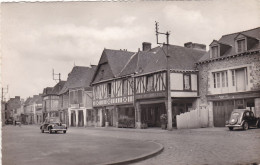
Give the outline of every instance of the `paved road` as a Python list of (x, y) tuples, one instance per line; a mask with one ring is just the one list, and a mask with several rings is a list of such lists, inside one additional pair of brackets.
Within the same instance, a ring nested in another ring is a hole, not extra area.
[[(66, 158), (69, 158), (71, 164), (75, 164), (75, 160), (82, 159), (82, 157), (90, 155), (98, 159), (101, 157), (109, 157), (109, 155), (102, 155), (100, 148), (91, 148), (95, 152), (85, 149), (84, 151), (81, 147), (101, 143), (104, 145), (111, 145), (105, 141), (107, 140), (115, 143), (121, 141), (118, 145), (126, 147), (131, 146), (131, 149), (136, 149), (136, 151), (142, 151), (143, 146), (136, 145), (132, 146), (131, 145), (123, 146), (130, 141), (143, 142), (138, 144), (144, 144), (145, 142), (154, 141), (164, 145), (164, 151), (160, 154), (151, 158), (134, 164), (137, 165), (169, 165), (174, 164), (183, 165), (189, 164), (193, 165), (206, 164), (224, 164), (222, 165), (231, 164), (241, 164), (260, 163), (260, 129), (252, 129), (245, 131), (229, 131), (225, 128), (209, 128), (185, 130), (179, 130), (167, 131), (159, 129), (148, 129), (144, 130), (111, 128), (71, 128), (68, 133), (64, 136), (63, 145), (68, 145), (66, 152), (72, 155)], [(39, 145), (40, 149), (38, 148), (34, 150), (35, 153), (42, 154), (61, 154), (59, 153), (51, 153), (51, 151), (46, 151), (44, 153), (42, 148), (46, 148), (46, 144), (40, 144), (42, 139), (52, 137), (48, 141), (55, 143), (54, 137), (60, 137), (60, 135), (39, 134), (42, 136), (34, 136), (40, 139), (34, 141), (34, 145)], [(10, 143), (12, 148), (21, 150), (24, 148), (19, 148), (11, 142), (13, 138), (7, 140), (5, 134), (7, 134), (9, 128), (5, 127), (3, 131), (4, 148), (7, 147), (7, 143)], [(35, 130), (35, 127), (31, 126), (26, 126), (29, 128), (22, 128), (27, 130), (25, 137), (31, 136)], [(108, 147), (111, 153), (117, 154), (116, 147)], [(71, 148), (71, 143), (77, 143), (76, 147)], [(89, 134), (94, 140), (95, 141), (89, 141)], [(33, 145), (29, 141), (25, 145), (29, 146)], [(64, 141), (66, 136), (70, 136), (69, 140)], [(48, 160), (39, 160), (47, 162), (44, 164), (49, 164)], [(77, 152), (82, 154), (77, 155), (72, 153)], [(80, 140), (83, 136), (87, 140)], [(24, 139), (20, 139), (21, 143), (24, 143)], [(125, 154), (120, 153), (120, 157)], [(4, 158), (3, 162), (8, 160)], [(13, 137), (16, 133), (12, 133)], [(58, 148), (55, 152), (59, 152)], [(59, 163), (60, 160), (54, 163)], [(35, 143), (38, 141), (39, 144)], [(129, 155), (130, 153), (125, 153)], [(85, 164), (79, 161), (80, 163)]]
[(3, 129), (3, 165), (84, 165), (101, 164), (122, 161), (146, 155), (160, 149), (161, 146), (153, 142), (140, 140), (131, 140), (118, 137), (111, 137), (107, 136), (100, 131), (98, 136), (94, 131), (92, 131), (82, 128), (77, 128), (71, 129), (65, 134), (61, 133), (55, 134), (41, 133), (39, 127), (33, 126), (24, 126), (20, 127), (16, 126), (5, 126)]

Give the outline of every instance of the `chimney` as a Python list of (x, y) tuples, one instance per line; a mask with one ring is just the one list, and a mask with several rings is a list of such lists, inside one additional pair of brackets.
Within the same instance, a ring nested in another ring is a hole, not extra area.
[(189, 42), (188, 42), (184, 44), (184, 47), (194, 49), (206, 51), (206, 45), (202, 44), (195, 43)]
[(142, 43), (143, 51), (147, 51), (151, 49), (151, 43), (147, 42), (144, 42)]

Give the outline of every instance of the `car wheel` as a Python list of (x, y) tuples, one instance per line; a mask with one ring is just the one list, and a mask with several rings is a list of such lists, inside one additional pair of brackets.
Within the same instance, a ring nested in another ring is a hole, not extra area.
[(49, 128), (49, 134), (53, 133), (52, 132), (51, 128), (50, 130)]
[(57, 131), (54, 132), (57, 133)]
[(44, 129), (41, 129), (41, 133), (44, 133)]
[(66, 134), (66, 130), (64, 130), (63, 133)]
[(244, 122), (243, 127), (244, 130), (247, 130), (249, 127), (247, 122)]
[(233, 129), (233, 127), (229, 127), (229, 130), (232, 131)]

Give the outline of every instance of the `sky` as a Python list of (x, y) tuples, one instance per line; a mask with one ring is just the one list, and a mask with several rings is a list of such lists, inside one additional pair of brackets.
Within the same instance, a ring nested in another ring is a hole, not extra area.
[(79, 66), (97, 65), (104, 48), (111, 49), (126, 49), (129, 51), (138, 51), (142, 46), (142, 42), (151, 42), (153, 47), (157, 46), (155, 34), (155, 21), (159, 21), (159, 31), (163, 32), (170, 31), (170, 44), (183, 46), (186, 42), (192, 42), (204, 44), (208, 46), (214, 39), (218, 40), (223, 35), (255, 28), (260, 26), (260, 0), (230, 0), (224, 1), (220, 1), (154, 1), (150, 2), (146, 1), (110, 2), (67, 2), (1, 3), (1, 79), (2, 87), (6, 88), (8, 84), (8, 92), (5, 96), (6, 99), (16, 96), (20, 96), (26, 100), (27, 97), (42, 93), (44, 87), (52, 87), (58, 82), (52, 79), (52, 69), (57, 73), (61, 73), (61, 79), (66, 80), (69, 72), (71, 71), (74, 65)]

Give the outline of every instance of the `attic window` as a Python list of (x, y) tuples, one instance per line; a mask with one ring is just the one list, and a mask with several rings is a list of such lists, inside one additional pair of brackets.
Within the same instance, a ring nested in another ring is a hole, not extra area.
[(218, 49), (219, 51), (218, 46), (212, 46), (211, 49), (211, 57), (214, 58), (218, 57), (219, 56), (219, 52)]
[(237, 43), (237, 51), (238, 53), (243, 52), (246, 50), (245, 39), (240, 39), (242, 40), (238, 40)]

